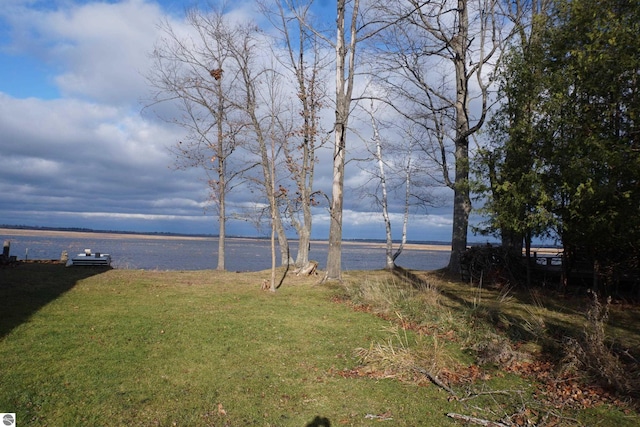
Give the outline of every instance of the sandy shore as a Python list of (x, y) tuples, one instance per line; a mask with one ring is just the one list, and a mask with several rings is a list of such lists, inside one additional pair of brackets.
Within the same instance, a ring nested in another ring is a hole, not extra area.
[[(145, 234), (113, 233), (106, 233), (46, 230), (14, 229), (0, 228), (0, 237), (5, 236), (24, 236), (35, 237), (39, 236), (50, 237), (81, 238), (120, 239), (139, 239), (172, 240), (209, 240), (213, 237), (189, 236), (177, 236)], [(450, 251), (450, 245), (446, 244), (441, 245), (433, 244), (420, 244), (410, 243), (405, 245), (405, 249), (410, 250)], [(365, 246), (384, 249), (387, 246), (383, 243), (375, 242), (343, 241), (343, 245), (352, 245)], [(254, 240), (250, 238), (231, 237), (228, 239), (239, 240)], [(311, 244), (327, 244), (327, 241), (315, 240)]]
[[(119, 239), (139, 239), (162, 240), (207, 240), (216, 239), (213, 237), (191, 236), (183, 236), (144, 234), (114, 233), (105, 233), (46, 230), (12, 229), (0, 228), (0, 238), (12, 236), (25, 236), (34, 237), (41, 236), (73, 238)], [(425, 244), (409, 243), (405, 245), (405, 249), (410, 250), (439, 251), (450, 251), (452, 247), (448, 244)], [(364, 246), (379, 249), (383, 249), (387, 246), (383, 243), (377, 242), (347, 241), (342, 242), (343, 245), (353, 245)], [(547, 248), (532, 248), (532, 252), (536, 252), (540, 254), (557, 254), (561, 249)], [(250, 241), (255, 239), (250, 238), (236, 237), (228, 237), (228, 239)], [(312, 244), (327, 245), (328, 241), (314, 240)], [(398, 246), (394, 244), (394, 249)]]
[[(440, 251), (451, 251), (451, 247), (450, 244), (423, 244), (409, 243), (405, 245), (405, 249), (410, 250)], [(344, 241), (342, 245), (359, 245), (379, 249), (384, 249), (387, 244), (375, 242), (364, 242)], [(539, 254), (554, 255), (562, 250), (558, 248), (551, 248), (531, 247), (531, 253), (535, 252)], [(397, 244), (394, 244), (394, 249), (397, 248)], [(317, 242), (326, 244), (328, 242), (324, 241), (325, 242)], [(474, 247), (477, 244), (473, 244)]]
[[(403, 249), (412, 250), (441, 251), (450, 251), (452, 247), (448, 244), (428, 244), (406, 243)], [(343, 241), (342, 244), (343, 246), (348, 245), (354, 245), (365, 246), (378, 249), (382, 249), (386, 248), (386, 243), (374, 242), (348, 241)], [(327, 244), (327, 241), (320, 241), (316, 243), (322, 243)], [(394, 243), (394, 249), (398, 247), (398, 243)]]

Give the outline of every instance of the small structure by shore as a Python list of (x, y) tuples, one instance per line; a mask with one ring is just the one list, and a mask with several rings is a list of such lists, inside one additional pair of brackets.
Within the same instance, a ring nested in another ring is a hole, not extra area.
[(17, 261), (17, 257), (15, 256), (11, 256), (10, 253), (10, 242), (9, 240), (5, 240), (3, 246), (3, 247), (2, 255), (0, 255), (0, 265), (12, 265), (16, 263)]
[(92, 253), (90, 249), (85, 249), (85, 253), (78, 254), (70, 259), (68, 261), (66, 265), (68, 266), (111, 266), (111, 258), (110, 254), (105, 254), (98, 252)]

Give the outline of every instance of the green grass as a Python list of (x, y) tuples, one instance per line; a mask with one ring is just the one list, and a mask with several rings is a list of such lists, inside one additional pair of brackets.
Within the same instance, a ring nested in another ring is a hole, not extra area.
[[(468, 287), (430, 275), (435, 287), (413, 289), (386, 272), (352, 272), (345, 274), (345, 285), (317, 285), (317, 278), (288, 277), (276, 294), (259, 290), (268, 273), (166, 272), (128, 270), (68, 269), (58, 265), (27, 264), (0, 270), (0, 299), (3, 303), (0, 333), (0, 412), (16, 412), (19, 426), (337, 426), (341, 425), (446, 426), (463, 425), (445, 416), (450, 411), (498, 420), (521, 410), (523, 401), (531, 399), (533, 383), (518, 376), (489, 369), (487, 376), (456, 384), (457, 398), (430, 383), (423, 375), (400, 369), (419, 365), (439, 374), (462, 372), (475, 362), (469, 350), (472, 336), (488, 333), (492, 326), (477, 314), (498, 310), (497, 300), (513, 320), (526, 311), (524, 302), (487, 291), (481, 298)], [(635, 425), (639, 421), (632, 410), (625, 413), (615, 407), (602, 407), (582, 413), (566, 412), (567, 425)], [(526, 303), (530, 312), (570, 324), (579, 323), (568, 308), (561, 315), (538, 304)], [(353, 310), (360, 305), (375, 306), (381, 299), (387, 307)], [(354, 304), (335, 303), (336, 295), (349, 298)], [(397, 323), (418, 326), (408, 331), (396, 328)], [(635, 324), (624, 330), (637, 339)], [(383, 284), (381, 291), (370, 283)]]
[[(0, 409), (16, 413), (20, 426), (97, 426), (101, 425), (154, 426), (260, 425), (304, 426), (318, 417), (329, 419), (332, 425), (370, 425), (367, 414), (391, 413), (394, 425), (419, 425), (427, 414), (435, 418), (431, 425), (451, 425), (442, 412), (450, 406), (440, 390), (387, 379), (345, 378), (336, 372), (356, 366), (354, 350), (382, 337), (389, 322), (329, 301), (329, 290), (313, 284), (315, 279), (290, 278), (276, 294), (260, 291), (261, 275), (208, 272), (159, 272), (82, 270), (81, 274), (58, 266), (24, 266), (0, 272), (9, 283), (1, 288), (4, 314), (22, 319), (0, 340)], [(19, 305), (39, 294), (40, 300), (28, 314)]]

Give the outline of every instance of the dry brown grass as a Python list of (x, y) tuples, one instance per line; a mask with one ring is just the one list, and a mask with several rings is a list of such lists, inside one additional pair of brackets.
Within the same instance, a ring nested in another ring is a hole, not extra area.
[(604, 305), (596, 293), (592, 293), (592, 303), (585, 316), (586, 321), (584, 325), (582, 336), (572, 337), (566, 337), (563, 343), (564, 351), (564, 357), (562, 361), (562, 369), (573, 373), (586, 372), (597, 382), (622, 394), (640, 395), (640, 376), (636, 364), (625, 364), (614, 350), (611, 342), (607, 336), (606, 327), (609, 320), (609, 314), (611, 306), (611, 298), (607, 298)]
[[(639, 386), (631, 360), (637, 362), (639, 329), (631, 313), (640, 314), (638, 307), (627, 305), (594, 305), (595, 300), (585, 292), (569, 296), (541, 287), (528, 289), (496, 286), (485, 288), (462, 283), (445, 272), (404, 272), (397, 274), (377, 272), (373, 275), (358, 274), (358, 279), (345, 285), (345, 293), (355, 302), (395, 323), (386, 331), (388, 338), (382, 341), (373, 341), (369, 347), (358, 349), (357, 353), (364, 372), (418, 382), (425, 381), (426, 373), (442, 380), (458, 388), (458, 395), (467, 393), (465, 399), (484, 394), (493, 396), (502, 394), (500, 377), (506, 372), (538, 381), (543, 391), (535, 398), (525, 396), (534, 389), (527, 387), (516, 389), (523, 400), (520, 409), (534, 412), (551, 425), (565, 425), (565, 416), (551, 408), (585, 408), (624, 401), (629, 394), (638, 395)], [(496, 401), (487, 408), (502, 407), (506, 415), (510, 414), (507, 404)], [(565, 369), (572, 363), (575, 372), (569, 375)], [(579, 398), (581, 388), (589, 398)], [(488, 384), (483, 378), (492, 378)]]

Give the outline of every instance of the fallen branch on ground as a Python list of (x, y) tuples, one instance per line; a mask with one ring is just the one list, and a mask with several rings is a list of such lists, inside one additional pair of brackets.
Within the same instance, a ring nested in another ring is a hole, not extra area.
[(425, 369), (424, 368), (416, 367), (412, 368), (417, 372), (418, 372), (424, 375), (434, 384), (438, 386), (446, 391), (453, 396), (456, 396), (456, 392), (443, 382), (435, 375), (434, 375)]
[(473, 417), (455, 413), (447, 413), (447, 416), (451, 418), (486, 427), (511, 427), (511, 425), (478, 418)]

